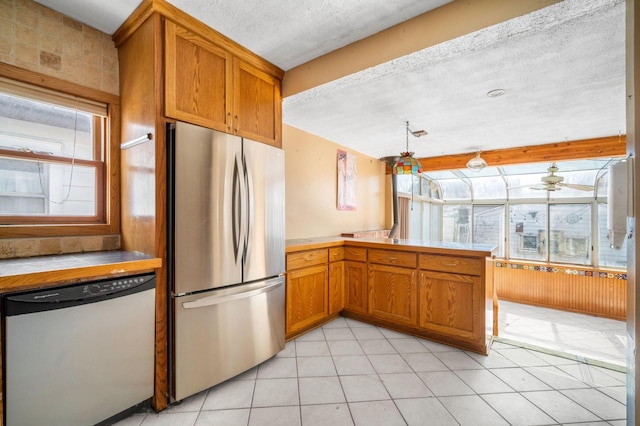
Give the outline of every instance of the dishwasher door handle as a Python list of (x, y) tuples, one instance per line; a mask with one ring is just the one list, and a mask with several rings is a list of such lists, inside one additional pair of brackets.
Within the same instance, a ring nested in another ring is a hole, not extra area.
[(260, 288), (256, 289), (224, 296), (212, 296), (204, 297), (200, 299), (188, 302), (183, 302), (182, 305), (184, 309), (192, 309), (216, 305), (242, 299), (248, 298), (271, 291), (285, 284), (283, 279), (279, 279)]

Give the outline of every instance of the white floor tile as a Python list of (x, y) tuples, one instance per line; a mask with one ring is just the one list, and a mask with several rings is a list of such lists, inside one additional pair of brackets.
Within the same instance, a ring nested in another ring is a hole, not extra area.
[(453, 417), (440, 402), (437, 398), (423, 398), (419, 399), (399, 399), (395, 401), (396, 405), (409, 426), (458, 426), (458, 422)]
[(545, 360), (535, 355), (530, 351), (526, 349), (520, 348), (513, 348), (511, 349), (498, 349), (497, 352), (518, 365), (523, 367), (536, 366), (544, 366), (549, 365)]
[(295, 357), (296, 355), (295, 346), (295, 342), (294, 341), (290, 341), (285, 343), (285, 348), (276, 355), (276, 357)]
[(522, 368), (506, 368), (502, 369), (491, 369), (490, 371), (509, 386), (518, 392), (529, 391), (550, 390), (550, 387), (526, 371)]
[(313, 356), (329, 356), (330, 354), (329, 348), (326, 341), (303, 341), (302, 342), (296, 341), (296, 352), (298, 357)]
[(390, 339), (395, 339), (399, 338), (401, 339), (405, 339), (407, 338), (407, 334), (402, 333), (392, 330), (381, 327), (378, 327), (378, 329), (385, 338)]
[(282, 358), (274, 357), (264, 362), (259, 366), (257, 376), (258, 379), (274, 378), (293, 378), (297, 377), (297, 373), (296, 358)]
[(547, 425), (555, 423), (555, 421), (521, 395), (517, 393), (507, 393), (505, 394), (492, 394), (482, 395), (482, 398), (505, 419), (512, 425), (530, 426), (537, 425)]
[(199, 393), (186, 398), (179, 402), (171, 405), (166, 408), (163, 412), (184, 412), (195, 411), (197, 412), (201, 410), (206, 397), (207, 397), (209, 390), (208, 389)]
[(354, 376), (342, 376), (339, 378), (346, 398), (348, 402), (373, 401), (386, 400), (390, 399), (390, 395), (386, 390), (383, 384), (377, 375), (358, 375)]
[(299, 378), (300, 405), (341, 403), (346, 402), (346, 400), (338, 377), (315, 377), (311, 378)]
[(230, 380), (255, 380), (257, 377), (257, 373), (259, 366), (250, 369), (236, 376), (232, 379)]
[(308, 332), (301, 336), (296, 338), (295, 341), (296, 343), (300, 342), (317, 341), (324, 341), (325, 337), (324, 332), (322, 328), (317, 328), (313, 330), (309, 332)]
[(334, 365), (333, 359), (330, 357), (301, 357), (297, 358), (298, 372), (298, 377), (314, 377), (337, 376), (337, 372)]
[(266, 407), (264, 408), (252, 408), (250, 413), (249, 422), (249, 426), (271, 426), (275, 425), (282, 426), (301, 426), (300, 411), (299, 407)]
[(114, 424), (113, 426), (140, 426), (140, 425), (146, 416), (148, 414), (144, 413), (136, 413)]
[(506, 358), (499, 353), (495, 350), (491, 350), (488, 355), (483, 355), (475, 353), (469, 352), (464, 352), (485, 368), (499, 368), (516, 367), (516, 364)]
[(372, 327), (368, 328), (358, 327), (350, 329), (357, 340), (368, 340), (383, 339), (384, 335), (377, 329)]
[(525, 370), (551, 387), (555, 389), (571, 389), (588, 388), (589, 385), (581, 381), (559, 369), (554, 366), (550, 366), (546, 367), (531, 367), (525, 368)]
[(333, 358), (337, 371), (339, 375), (353, 375), (372, 374), (376, 373), (367, 356), (362, 355), (363, 356), (334, 356)]
[(355, 340), (355, 337), (353, 333), (350, 328), (330, 328), (325, 330), (324, 329), (325, 336), (327, 341), (334, 340)]
[(351, 340), (332, 340), (327, 342), (331, 353), (333, 356), (340, 355), (364, 355), (363, 349), (357, 341)]
[(210, 389), (203, 405), (203, 410), (233, 409), (238, 408), (249, 408), (251, 406), (255, 384), (255, 380), (240, 380), (238, 381), (227, 381)]
[(459, 370), (454, 373), (460, 378), (471, 388), (478, 394), (513, 392), (513, 389), (499, 379), (489, 371), (484, 369), (482, 370)]
[(596, 389), (591, 388), (587, 389), (573, 389), (560, 391), (561, 393), (584, 407), (604, 420), (620, 420), (626, 418), (626, 406)]
[(624, 382), (603, 371), (603, 369), (595, 368), (586, 364), (579, 364), (563, 365), (557, 367), (568, 374), (592, 386), (601, 387), (606, 387), (617, 386), (626, 384), (626, 379)]
[(390, 341), (391, 345), (396, 349), (398, 353), (404, 354), (415, 353), (429, 353), (428, 349), (423, 345), (415, 338), (410, 338), (406, 339), (394, 339)]
[(338, 317), (334, 319), (327, 323), (322, 326), (323, 329), (332, 328), (347, 328), (348, 324), (344, 317)]
[(469, 395), (474, 394), (474, 391), (452, 372), (448, 371), (438, 371), (436, 372), (428, 372), (418, 373), (418, 375), (431, 391), (437, 396)]
[(393, 347), (389, 341), (385, 339), (379, 340), (364, 340), (359, 342), (359, 343), (365, 354), (392, 354), (397, 353), (396, 349)]
[(458, 350), (450, 346), (433, 341), (428, 340), (424, 339), (418, 339), (419, 342), (424, 346), (431, 352), (435, 353), (440, 352), (449, 352)]
[(557, 422), (562, 423), (571, 423), (582, 422), (599, 421), (600, 419), (592, 413), (559, 392), (557, 391), (539, 391), (537, 392), (523, 392), (521, 395), (529, 400)]
[(448, 367), (441, 362), (434, 354), (430, 353), (413, 353), (409, 354), (404, 354), (402, 355), (405, 360), (413, 370), (417, 372), (440, 371), (448, 371)]
[(236, 409), (233, 410), (202, 411), (198, 417), (194, 426), (244, 426), (248, 425), (250, 409)]
[(618, 386), (616, 387), (602, 387), (598, 388), (598, 390), (609, 396), (614, 399), (621, 403), (626, 405), (626, 390), (627, 392), (626, 386)]
[(367, 327), (376, 327), (374, 325), (348, 318), (345, 318), (345, 319), (347, 323), (350, 328)]
[(393, 399), (408, 398), (422, 398), (434, 396), (433, 394), (415, 373), (393, 373), (391, 374), (380, 374), (379, 376), (383, 384), (390, 395)]
[(192, 426), (195, 422), (198, 416), (199, 412), (186, 412), (184, 413), (170, 413), (148, 414), (141, 423), (141, 426)]
[(351, 426), (354, 424), (347, 404), (330, 404), (326, 405), (317, 405), (301, 406), (302, 424), (305, 426)]
[(462, 426), (507, 426), (509, 425), (496, 411), (477, 395), (471, 395), (467, 396), (456, 396), (440, 398), (441, 402), (460, 424)]
[(449, 368), (453, 370), (476, 369), (483, 369), (484, 367), (463, 351), (457, 351), (455, 352), (439, 352), (435, 354), (437, 358), (445, 364)]
[(406, 424), (402, 416), (395, 405), (392, 401), (377, 401), (375, 402), (369, 402), (349, 403), (349, 407), (356, 426), (369, 426), (373, 425), (398, 426), (405, 426)]
[(299, 405), (298, 379), (258, 379), (256, 382), (252, 407), (286, 406), (293, 405)]
[(386, 355), (368, 355), (369, 360), (373, 366), (377, 373), (381, 374), (388, 373), (395, 373), (412, 372), (411, 368), (399, 354), (388, 354)]

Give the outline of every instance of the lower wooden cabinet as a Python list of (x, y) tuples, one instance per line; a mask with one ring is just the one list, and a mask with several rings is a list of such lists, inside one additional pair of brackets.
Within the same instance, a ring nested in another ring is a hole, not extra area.
[(341, 312), (344, 308), (344, 297), (345, 293), (344, 286), (344, 274), (345, 268), (344, 261), (338, 261), (329, 263), (329, 278), (328, 301), (328, 314), (331, 315)]
[(418, 327), (444, 335), (480, 343), (484, 340), (484, 299), (482, 278), (477, 276), (429, 271), (420, 271), (419, 297), (420, 302)]
[(294, 270), (287, 273), (286, 288), (286, 335), (290, 334), (309, 326), (324, 319), (328, 314), (328, 268), (326, 264), (323, 264)]
[(345, 296), (345, 309), (355, 312), (365, 314), (368, 312), (367, 271), (367, 264), (363, 262), (346, 261), (344, 262)]
[(368, 306), (368, 312), (371, 316), (397, 323), (416, 326), (418, 314), (417, 297), (417, 270), (413, 269), (374, 264), (370, 264), (368, 278), (369, 295)]

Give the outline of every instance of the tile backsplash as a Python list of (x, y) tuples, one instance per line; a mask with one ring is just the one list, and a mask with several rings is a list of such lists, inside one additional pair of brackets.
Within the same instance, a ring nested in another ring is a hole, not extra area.
[(119, 95), (118, 58), (117, 50), (110, 36), (31, 0), (0, 0), (0, 62), (48, 75), (88, 87)]
[(28, 238), (0, 239), (0, 259), (37, 256), (42, 255), (50, 255), (111, 250), (116, 250), (120, 248), (120, 235), (93, 235), (88, 236), (49, 237), (45, 238)]

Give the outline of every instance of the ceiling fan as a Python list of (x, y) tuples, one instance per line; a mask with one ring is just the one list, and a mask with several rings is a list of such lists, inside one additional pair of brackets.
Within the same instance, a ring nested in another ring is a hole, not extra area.
[(548, 175), (541, 177), (541, 184), (535, 186), (531, 186), (530, 189), (541, 190), (554, 191), (561, 190), (563, 187), (583, 191), (594, 191), (594, 186), (590, 185), (563, 183), (564, 177), (555, 174), (559, 171), (559, 169), (554, 161), (548, 169)]

